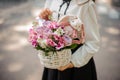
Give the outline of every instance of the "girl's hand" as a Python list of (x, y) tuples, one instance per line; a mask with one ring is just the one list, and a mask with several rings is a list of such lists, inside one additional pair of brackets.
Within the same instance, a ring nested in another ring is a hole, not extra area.
[(80, 40), (74, 40), (71, 42), (78, 44), (83, 44), (85, 41), (85, 36), (84, 25), (82, 25), (81, 30)]
[(69, 20), (69, 16), (64, 17), (61, 21), (60, 19), (59, 25), (63, 25), (66, 26), (70, 25)]
[(47, 17), (52, 14), (52, 11), (50, 9), (46, 8), (45, 9), (41, 9), (39, 16), (41, 18), (46, 20), (50, 19)]
[(73, 68), (75, 66), (71, 63), (68, 64), (64, 66), (60, 66), (62, 67), (58, 68), (59, 71), (63, 71), (69, 68)]

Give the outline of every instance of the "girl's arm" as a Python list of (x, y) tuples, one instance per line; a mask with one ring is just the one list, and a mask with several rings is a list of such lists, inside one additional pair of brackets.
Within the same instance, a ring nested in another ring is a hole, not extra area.
[(98, 25), (95, 11), (95, 3), (94, 5), (93, 1), (91, 1), (83, 7), (86, 9), (82, 17), (82, 20), (85, 27), (85, 34), (86, 38), (85, 36), (85, 41), (84, 45), (77, 50), (75, 52), (72, 56), (71, 62), (73, 63), (74, 67), (81, 67), (88, 63), (91, 58), (92, 58), (95, 53), (97, 53), (100, 47), (100, 38)]

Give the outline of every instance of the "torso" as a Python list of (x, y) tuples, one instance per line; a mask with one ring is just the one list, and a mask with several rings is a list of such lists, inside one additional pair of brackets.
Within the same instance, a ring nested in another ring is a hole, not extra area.
[[(59, 8), (62, 3), (62, 0), (53, 0), (53, 1), (49, 8), (53, 11), (54, 11), (53, 15), (54, 19), (55, 17), (57, 21), (58, 13), (62, 14), (60, 16), (61, 18), (64, 14), (64, 12), (67, 6), (66, 2), (62, 7), (59, 13)], [(82, 8), (81, 7), (83, 6), (79, 6), (77, 3), (78, 0), (72, 0), (70, 3), (70, 4), (66, 12), (67, 15), (77, 16), (81, 16), (80, 15)], [(85, 1), (87, 0), (83, 0)]]

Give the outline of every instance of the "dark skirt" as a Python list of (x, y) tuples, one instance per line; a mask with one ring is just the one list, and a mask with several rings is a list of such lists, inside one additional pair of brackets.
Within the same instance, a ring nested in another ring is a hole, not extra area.
[[(93, 58), (91, 58), (89, 62), (84, 66), (79, 68), (75, 68), (74, 66), (74, 68), (70, 68), (63, 71), (58, 71), (60, 70), (54, 69), (44, 68), (42, 79), (43, 80), (97, 80), (96, 70)], [(73, 50), (72, 51), (73, 54), (77, 48)], [(81, 46), (80, 44), (79, 48)]]

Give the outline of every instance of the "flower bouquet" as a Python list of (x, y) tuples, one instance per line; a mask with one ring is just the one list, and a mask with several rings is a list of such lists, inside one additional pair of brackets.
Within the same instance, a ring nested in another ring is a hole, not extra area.
[(38, 55), (40, 59), (40, 61), (45, 67), (53, 69), (57, 69), (58, 67), (63, 66), (69, 63), (71, 58), (71, 49), (73, 49), (77, 47), (79, 45), (77, 44), (72, 43), (72, 40), (75, 39), (75, 35), (78, 35), (76, 34), (75, 33), (73, 38), (74, 29), (72, 27), (68, 26), (67, 27), (62, 25), (59, 25), (57, 21), (47, 20), (48, 21), (44, 20), (43, 20), (39, 18), (37, 18), (37, 19), (34, 23), (33, 21), (33, 25), (32, 27), (29, 31), (29, 41), (33, 46), (33, 47), (39, 51)]

